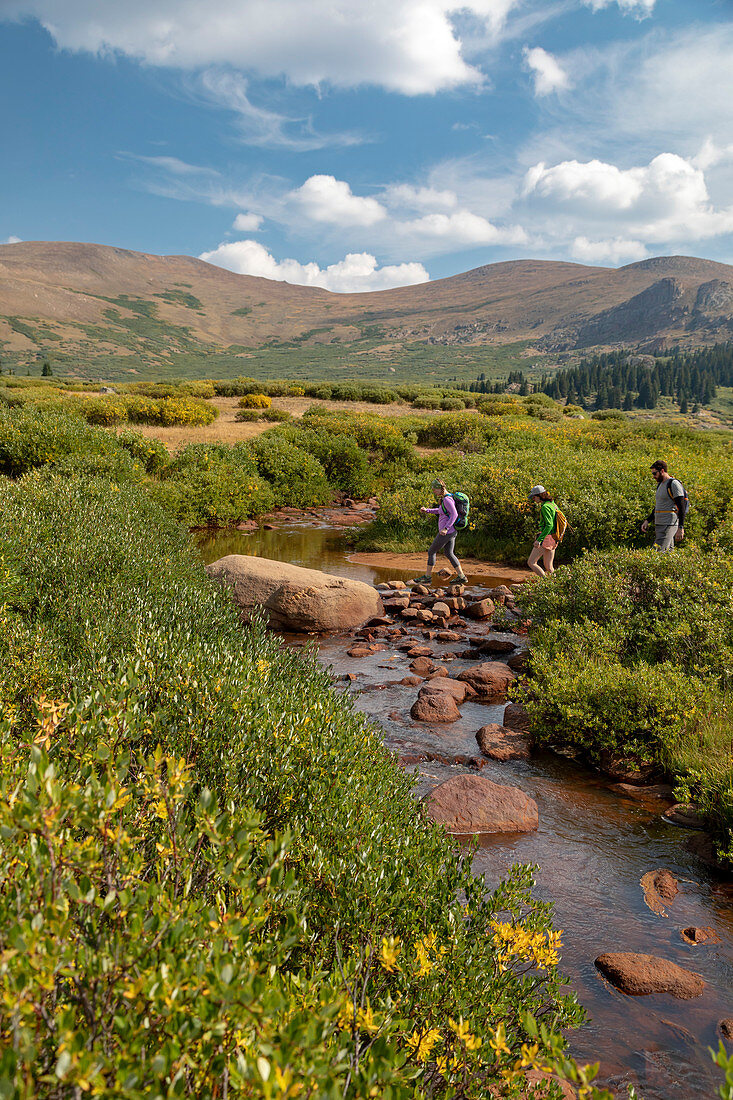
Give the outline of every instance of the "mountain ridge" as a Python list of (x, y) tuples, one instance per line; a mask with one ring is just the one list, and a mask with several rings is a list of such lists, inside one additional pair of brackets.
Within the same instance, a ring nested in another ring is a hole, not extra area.
[(166, 358), (190, 350), (243, 354), (269, 347), (362, 346), (368, 341), (402, 346), (426, 344), (468, 348), (495, 347), (524, 341), (542, 353), (570, 352), (598, 346), (708, 343), (733, 338), (733, 266), (691, 256), (651, 257), (616, 269), (564, 261), (525, 259), (488, 264), (451, 276), (412, 286), (359, 293), (341, 293), (234, 273), (188, 255), (163, 256), (89, 242), (22, 242), (0, 246), (0, 338), (3, 354), (40, 354)]

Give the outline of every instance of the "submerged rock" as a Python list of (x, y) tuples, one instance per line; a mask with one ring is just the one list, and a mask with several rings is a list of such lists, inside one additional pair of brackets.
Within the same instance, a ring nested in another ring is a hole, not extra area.
[(460, 775), (443, 782), (425, 798), (426, 811), (433, 821), (444, 825), (450, 832), (459, 834), (476, 833), (517, 833), (533, 831), (538, 827), (538, 805), (519, 788), (495, 783), (481, 776)]
[(430, 723), (451, 723), (460, 719), (460, 712), (453, 696), (447, 692), (442, 691), (428, 692), (421, 691), (410, 712), (412, 718), (418, 721)]
[(658, 915), (663, 916), (667, 915), (664, 903), (672, 902), (679, 891), (677, 879), (666, 868), (645, 873), (641, 878), (640, 883), (644, 892), (644, 900), (651, 911)]
[(480, 699), (499, 700), (505, 697), (507, 689), (514, 679), (514, 674), (503, 662), (486, 662), (472, 666), (459, 675), (458, 679), (470, 683), (475, 689)]
[(690, 944), (713, 943), (722, 943), (721, 938), (713, 928), (705, 927), (689, 926), (680, 931), (681, 936), (684, 941)]
[(270, 625), (278, 629), (295, 632), (341, 632), (355, 629), (374, 617), (383, 615), (383, 607), (379, 595), (371, 585), (282, 562), (246, 555), (228, 555), (205, 567), (209, 575), (229, 588), (233, 598), (247, 621), (257, 609), (264, 613)]
[(705, 983), (700, 976), (683, 968), (672, 962), (652, 955), (620, 952), (607, 952), (597, 957), (595, 961), (596, 966), (616, 988), (629, 995), (645, 995), (657, 993), (668, 993), (679, 999), (691, 999), (703, 994)]

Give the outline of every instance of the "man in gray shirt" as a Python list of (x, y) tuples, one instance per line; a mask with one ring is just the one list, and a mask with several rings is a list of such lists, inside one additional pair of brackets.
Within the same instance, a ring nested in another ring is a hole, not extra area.
[(655, 546), (661, 553), (672, 550), (675, 542), (680, 542), (684, 536), (684, 522), (686, 510), (686, 499), (682, 484), (669, 475), (666, 461), (658, 460), (651, 465), (652, 474), (657, 483), (655, 498), (655, 507), (641, 525), (642, 532), (646, 532), (651, 521), (655, 523)]

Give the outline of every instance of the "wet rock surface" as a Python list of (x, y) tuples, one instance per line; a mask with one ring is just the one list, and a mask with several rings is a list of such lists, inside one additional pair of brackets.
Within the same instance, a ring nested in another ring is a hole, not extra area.
[(459, 775), (447, 780), (434, 789), (425, 800), (426, 811), (433, 821), (443, 825), (451, 832), (460, 834), (477, 833), (522, 833), (532, 831), (538, 827), (538, 805), (519, 788), (497, 784), (482, 776)]
[(616, 988), (627, 994), (637, 996), (666, 993), (683, 1000), (696, 998), (704, 992), (705, 984), (700, 976), (668, 960), (653, 955), (627, 952), (607, 952), (597, 957), (595, 961), (596, 966)]

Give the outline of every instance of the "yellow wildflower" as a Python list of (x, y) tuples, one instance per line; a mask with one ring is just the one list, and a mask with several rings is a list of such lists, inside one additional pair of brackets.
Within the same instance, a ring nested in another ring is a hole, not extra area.
[(389, 937), (383, 937), (379, 957), (380, 964), (385, 971), (392, 973), (400, 969), (397, 959), (401, 951), (401, 942), (399, 938)]
[(500, 1023), (497, 1028), (493, 1036), (489, 1040), (489, 1045), (495, 1052), (495, 1059), (498, 1061), (502, 1053), (511, 1054), (509, 1046), (507, 1045), (505, 1027), (503, 1023)]

